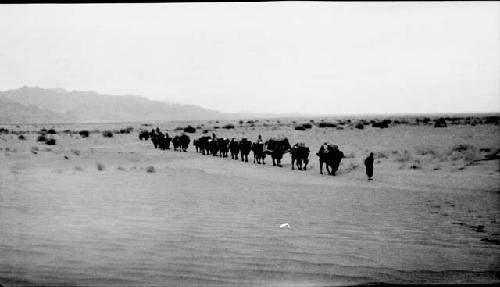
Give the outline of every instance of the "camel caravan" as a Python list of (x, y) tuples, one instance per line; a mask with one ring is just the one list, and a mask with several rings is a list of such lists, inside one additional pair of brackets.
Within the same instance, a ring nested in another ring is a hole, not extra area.
[[(218, 156), (222, 158), (228, 158), (230, 154), (232, 160), (240, 160), (244, 162), (248, 162), (248, 156), (252, 151), (253, 155), (253, 163), (266, 165), (265, 161), (267, 156), (271, 158), (273, 166), (282, 167), (281, 162), (284, 154), (289, 152), (291, 156), (292, 171), (296, 166), (298, 170), (307, 170), (307, 166), (309, 162), (310, 149), (302, 141), (291, 146), (287, 138), (271, 138), (264, 142), (261, 136), (258, 137), (257, 141), (253, 142), (244, 137), (239, 140), (235, 138), (230, 139), (226, 138), (219, 138), (213, 133), (212, 136), (202, 136), (192, 141), (197, 153), (204, 155)], [(140, 131), (139, 136), (139, 140), (151, 140), (155, 148), (163, 150), (170, 149), (170, 142), (172, 144), (174, 151), (186, 152), (190, 142), (190, 137), (184, 134), (170, 138), (167, 132), (163, 133), (157, 128), (150, 131), (144, 130)], [(320, 173), (323, 174), (323, 163), (329, 175), (335, 175), (338, 170), (341, 161), (344, 155), (339, 149), (337, 145), (332, 145), (325, 142), (316, 154), (319, 158), (320, 166)]]

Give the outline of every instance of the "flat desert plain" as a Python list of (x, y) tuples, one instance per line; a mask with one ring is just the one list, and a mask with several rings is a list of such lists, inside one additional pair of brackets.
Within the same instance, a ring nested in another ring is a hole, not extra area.
[[(303, 131), (295, 130), (292, 123), (273, 119), (252, 124), (233, 122), (236, 128), (224, 129), (224, 122), (163, 122), (158, 127), (172, 136), (183, 132), (174, 130), (178, 126), (203, 126), (190, 136), (191, 140), (201, 136), (204, 128), (220, 137), (257, 139), (259, 133), (264, 138), (287, 136), (291, 143), (303, 142), (312, 149), (307, 171), (291, 170), (289, 153), (284, 156), (283, 167), (273, 167), (268, 156), (265, 165), (254, 164), (252, 154), (248, 162), (198, 154), (191, 144), (187, 152), (164, 151), (154, 148), (151, 141), (140, 141), (137, 134), (141, 128), (151, 129), (157, 127), (128, 123), (108, 125), (38, 125), (2, 126), (12, 132), (0, 134), (0, 283), (4, 286), (318, 286), (361, 285), (375, 283), (414, 284), (431, 283), (500, 283), (500, 183), (499, 160), (491, 157), (500, 147), (500, 128), (494, 124), (462, 125), (435, 128), (431, 125), (396, 125), (383, 129), (367, 126), (363, 129), (348, 127), (342, 129), (313, 127)], [(336, 176), (319, 173), (317, 151), (323, 142), (337, 144), (346, 155)], [(55, 146), (36, 141), (41, 127), (56, 129)], [(367, 181), (363, 163), (370, 151), (375, 154), (374, 181)], [(100, 132), (129, 126), (134, 128), (133, 132), (105, 137)], [(89, 138), (82, 138), (77, 132), (83, 129), (91, 130)], [(279, 228), (286, 222), (291, 228)]]

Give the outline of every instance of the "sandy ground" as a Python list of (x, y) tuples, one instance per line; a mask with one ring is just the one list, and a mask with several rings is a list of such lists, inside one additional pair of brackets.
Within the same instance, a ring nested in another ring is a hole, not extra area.
[[(295, 131), (291, 126), (242, 127), (215, 130), (218, 136), (255, 138), (286, 135), (292, 143), (303, 141), (312, 149), (310, 168), (306, 171), (291, 170), (289, 156), (285, 155), (283, 168), (273, 167), (267, 158), (266, 166), (198, 154), (191, 145), (187, 153), (155, 150), (151, 143), (137, 140), (138, 123), (134, 132), (107, 138), (98, 133), (86, 138), (60, 133), (54, 136), (58, 143), (54, 146), (37, 143), (35, 134), (27, 134), (24, 142), (11, 134), (0, 134), (0, 283), (4, 286), (327, 286), (378, 283), (500, 283), (500, 168), (498, 160), (481, 160), (488, 151), (500, 148), (500, 128), (494, 125), (434, 127), (430, 126), (398, 126), (387, 129), (367, 128), (363, 130), (314, 127), (306, 131)], [(337, 144), (348, 157), (344, 159), (337, 176), (320, 175), (317, 158), (314, 154), (324, 141)], [(375, 180), (367, 181), (362, 161), (370, 152), (376, 153)], [(55, 130), (93, 128), (88, 126), (60, 125)], [(160, 128), (172, 129), (186, 123), (165, 123)], [(468, 145), (467, 151), (452, 151), (459, 144)], [(40, 129), (21, 125), (17, 130)], [(289, 223), (292, 228), (278, 228), (283, 223)], [(100, 125), (99, 130), (113, 127)], [(146, 172), (151, 165), (155, 172)], [(190, 138), (201, 136), (199, 131)]]

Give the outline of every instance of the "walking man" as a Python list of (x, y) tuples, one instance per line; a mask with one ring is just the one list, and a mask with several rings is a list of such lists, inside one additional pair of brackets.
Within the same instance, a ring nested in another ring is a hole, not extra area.
[(374, 163), (373, 153), (371, 152), (369, 156), (365, 159), (364, 163), (366, 168), (366, 175), (368, 176), (368, 180), (373, 180), (373, 161)]

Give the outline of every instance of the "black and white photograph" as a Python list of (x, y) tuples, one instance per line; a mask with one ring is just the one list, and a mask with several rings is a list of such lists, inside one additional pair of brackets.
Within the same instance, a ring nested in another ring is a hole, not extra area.
[(498, 286), (500, 276), (500, 2), (446, 1), (428, 2), (266, 1), (242, 2), (62, 3), (0, 4), (0, 287), (37, 287), (236, 286), (241, 287), (463, 285)]

